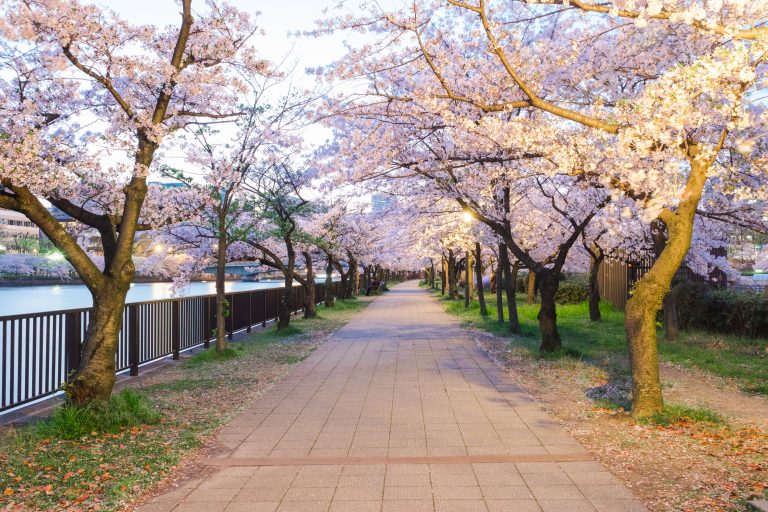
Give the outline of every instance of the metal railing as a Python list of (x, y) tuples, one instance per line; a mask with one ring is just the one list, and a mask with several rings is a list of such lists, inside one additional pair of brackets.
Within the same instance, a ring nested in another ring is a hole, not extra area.
[[(67, 310), (6, 316), (0, 316), (0, 413), (59, 392), (68, 375), (80, 366), (81, 345), (86, 334), (92, 308)], [(124, 309), (116, 356), (116, 373), (127, 371), (133, 376), (138, 375), (140, 366), (170, 355), (177, 360), (180, 352), (199, 346), (208, 347), (214, 336), (216, 305), (216, 295), (185, 297), (127, 304)], [(265, 324), (277, 317), (284, 288), (272, 288), (226, 294), (230, 309), (226, 324), (228, 338), (232, 338), (233, 333), (244, 330), (250, 332), (253, 326)], [(304, 288), (294, 285), (292, 311), (296, 312), (304, 308)], [(325, 283), (316, 283), (315, 300), (319, 303), (325, 300)], [(341, 294), (340, 283), (334, 281), (335, 297)]]

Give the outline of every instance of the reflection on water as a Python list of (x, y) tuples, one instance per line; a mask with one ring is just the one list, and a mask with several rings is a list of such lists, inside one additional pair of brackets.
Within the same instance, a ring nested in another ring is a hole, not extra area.
[[(92, 302), (90, 293), (84, 285), (49, 285), (47, 286), (0, 287), (0, 316), (90, 307)], [(172, 283), (134, 283), (128, 293), (127, 303), (164, 299), (172, 297)], [(226, 292), (233, 292), (280, 287), (284, 286), (282, 281), (272, 281), (250, 282), (231, 281), (226, 283)], [(214, 281), (190, 283), (185, 289), (179, 291), (176, 296), (190, 296), (211, 295), (215, 293), (215, 285)]]

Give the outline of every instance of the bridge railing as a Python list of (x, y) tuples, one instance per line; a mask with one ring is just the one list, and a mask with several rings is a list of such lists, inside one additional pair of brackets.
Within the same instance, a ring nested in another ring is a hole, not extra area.
[[(0, 316), (0, 414), (9, 410), (59, 392), (68, 376), (79, 367), (82, 342), (85, 338), (91, 312), (90, 308), (6, 316)], [(124, 309), (115, 362), (117, 373), (128, 371), (132, 376), (138, 375), (140, 366), (170, 355), (176, 360), (181, 352), (200, 346), (207, 347), (214, 338), (216, 322), (216, 295), (207, 295), (158, 300), (127, 304)], [(279, 304), (285, 288), (271, 288), (226, 294), (230, 312), (226, 319), (227, 336), (231, 339), (234, 332), (249, 331), (255, 326), (265, 324), (278, 316)], [(304, 291), (301, 286), (294, 286), (292, 310), (296, 312), (304, 308)], [(325, 297), (325, 283), (316, 283), (316, 302), (321, 303)], [(341, 295), (340, 282), (334, 282), (335, 296)]]

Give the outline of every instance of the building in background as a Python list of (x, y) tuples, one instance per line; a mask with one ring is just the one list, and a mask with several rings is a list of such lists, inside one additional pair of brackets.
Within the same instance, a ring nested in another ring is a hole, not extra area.
[(35, 253), (39, 250), (40, 229), (24, 215), (15, 211), (4, 209), (0, 209), (0, 252), (26, 252)]

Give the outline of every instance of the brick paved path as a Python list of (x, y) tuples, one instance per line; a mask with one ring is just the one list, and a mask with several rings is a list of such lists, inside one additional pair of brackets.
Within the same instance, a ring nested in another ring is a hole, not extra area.
[(236, 511), (243, 512), (303, 511), (398, 512), (421, 511), (564, 511), (640, 511), (645, 510), (619, 482), (596, 461), (482, 353), (438, 303), (411, 281), (380, 297), (303, 362), (288, 377), (251, 404), (240, 416), (219, 431), (218, 440), (231, 451), (204, 461), (218, 468), (212, 475), (188, 483), (140, 508), (142, 512)]

